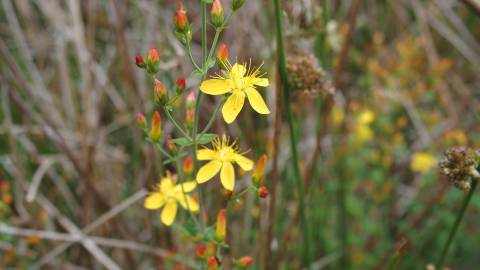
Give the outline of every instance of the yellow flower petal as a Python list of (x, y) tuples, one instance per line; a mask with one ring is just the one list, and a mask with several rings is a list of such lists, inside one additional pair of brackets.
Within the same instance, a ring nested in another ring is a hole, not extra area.
[(244, 77), (244, 76), (246, 72), (246, 67), (243, 65), (236, 63), (235, 63), (230, 72), (231, 77), (241, 78)]
[[(175, 190), (177, 192), (183, 192), (187, 193), (193, 191), (195, 188), (197, 184), (195, 181), (188, 181), (190, 182), (181, 183), (183, 184), (176, 185)], [(183, 190), (182, 188), (183, 185)]]
[(222, 162), (215, 160), (209, 162), (200, 168), (198, 172), (196, 177), (196, 181), (199, 183), (203, 183), (209, 180), (218, 173), (218, 172), (222, 166)]
[(267, 78), (251, 77), (250, 80), (251, 83), (255, 85), (263, 87), (267, 87), (269, 84), (269, 80)]
[(165, 202), (165, 198), (164, 194), (158, 193), (160, 192), (156, 192), (149, 195), (148, 195), (144, 202), (144, 207), (148, 209), (157, 209), (163, 206)]
[(162, 178), (160, 185), (160, 191), (164, 193), (172, 189), (173, 187), (173, 182), (170, 177), (164, 177), (166, 178)]
[(250, 103), (250, 104), (254, 110), (261, 114), (269, 114), (270, 112), (262, 97), (258, 92), (258, 91), (253, 88), (249, 88), (245, 91), (247, 94), (248, 99)]
[(227, 100), (223, 106), (222, 110), (222, 114), (225, 121), (229, 124), (233, 122), (236, 118), (241, 110), (244, 104), (244, 102), (245, 96), (243, 92), (236, 92), (238, 93), (233, 93)]
[(161, 220), (165, 225), (170, 226), (173, 222), (175, 218), (177, 210), (177, 203), (175, 200), (171, 200), (167, 202), (161, 214)]
[(246, 171), (250, 171), (253, 167), (253, 161), (239, 154), (235, 154), (234, 158), (236, 163), (244, 170)]
[(233, 191), (234, 190), (235, 180), (235, 174), (233, 166), (230, 162), (223, 162), (223, 164), (220, 177), (221, 178), (221, 182), (224, 188), (228, 190)]
[(197, 150), (197, 159), (200, 160), (211, 160), (215, 158), (215, 156), (216, 152), (210, 149), (199, 149), (201, 150)]
[[(193, 212), (197, 212), (199, 209), (199, 205), (197, 201), (192, 198), (192, 196), (185, 194), (181, 193), (177, 193), (176, 196), (177, 199), (180, 204), (183, 208), (188, 210), (188, 209)], [(188, 205), (187, 203), (188, 201)]]
[(200, 90), (205, 93), (207, 94), (214, 95), (219, 95), (224, 94), (230, 91), (231, 89), (230, 83), (226, 80), (220, 79), (210, 79), (202, 82), (200, 86)]

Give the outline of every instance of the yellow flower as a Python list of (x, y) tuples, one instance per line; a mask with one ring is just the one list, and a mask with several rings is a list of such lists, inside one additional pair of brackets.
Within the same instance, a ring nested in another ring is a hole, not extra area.
[(212, 143), (214, 149), (202, 149), (197, 151), (197, 160), (210, 160), (209, 162), (200, 168), (197, 174), (196, 179), (198, 183), (203, 183), (213, 178), (220, 170), (220, 179), (222, 184), (225, 189), (232, 191), (234, 190), (235, 180), (235, 174), (232, 162), (234, 162), (246, 171), (250, 171), (253, 167), (253, 161), (245, 157), (239, 153), (235, 141), (230, 144), (228, 139), (224, 134), (221, 139), (217, 137)]
[(412, 159), (410, 165), (411, 170), (415, 172), (419, 172), (422, 173), (427, 171), (437, 163), (437, 159), (432, 155), (426, 152), (417, 152), (413, 154)]
[(174, 220), (177, 212), (177, 204), (179, 203), (184, 208), (193, 212), (197, 212), (199, 210), (199, 206), (198, 202), (186, 193), (194, 190), (196, 186), (195, 180), (175, 185), (175, 183), (168, 172), (165, 177), (161, 179), (155, 190), (148, 195), (144, 202), (144, 207), (151, 210), (160, 208), (164, 206), (161, 215), (161, 222), (170, 227)]
[(260, 67), (253, 70), (247, 69), (246, 65), (243, 65), (236, 63), (232, 67), (228, 62), (224, 63), (227, 68), (227, 73), (223, 76), (218, 75), (211, 79), (203, 81), (199, 89), (206, 94), (215, 95), (230, 94), (222, 108), (222, 114), (225, 121), (230, 124), (234, 121), (244, 105), (245, 97), (247, 97), (250, 104), (255, 111), (261, 114), (269, 114), (270, 112), (265, 102), (260, 94), (256, 89), (256, 86), (267, 87), (269, 83), (268, 79), (260, 77)]

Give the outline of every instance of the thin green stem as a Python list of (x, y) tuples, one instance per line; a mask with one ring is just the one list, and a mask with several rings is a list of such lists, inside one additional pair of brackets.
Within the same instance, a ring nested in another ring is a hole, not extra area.
[[(221, 33), (225, 28), (225, 27), (233, 14), (233, 13), (234, 12), (230, 13), (224, 21), (222, 25), (223, 26), (218, 27), (216, 30), (215, 34), (207, 59), (209, 59), (212, 57), (218, 42), (219, 37)], [(209, 72), (207, 71), (209, 70), (205, 70), (205, 73)]]
[(217, 106), (214, 112), (209, 121), (200, 134), (205, 134), (209, 129), (213, 123), (217, 116), (220, 109), (226, 100), (225, 96)]
[(452, 243), (461, 222), (465, 214), (468, 205), (472, 197), (476, 187), (478, 183), (478, 179), (472, 179), (471, 189), (465, 198), (461, 207), (454, 224), (450, 231), (447, 241), (444, 246), (441, 253), (440, 258), (437, 264), (438, 269), (443, 269), (447, 254), (451, 244)]
[(190, 46), (190, 42), (188, 41), (185, 46), (186, 46), (188, 56), (190, 61), (195, 68), (196, 70), (201, 71), (203, 70), (196, 64), (196, 62), (193, 57), (191, 48)]
[(287, 120), (289, 125), (290, 141), (294, 171), (294, 175), (299, 199), (299, 208), (303, 230), (303, 257), (304, 265), (308, 268), (310, 268), (311, 259), (310, 248), (310, 236), (309, 225), (307, 221), (306, 209), (306, 205), (302, 180), (299, 165), (297, 146), (297, 140), (295, 130), (292, 110), (290, 100), (290, 86), (288, 80), (288, 76), (286, 62), (286, 57), (284, 43), (284, 39), (282, 29), (281, 8), (279, 0), (273, 0), (275, 8), (275, 22), (278, 54), (280, 75), (283, 86), (284, 105), (286, 109)]
[(174, 125), (179, 132), (182, 133), (183, 136), (189, 140), (192, 141), (192, 139), (183, 129), (176, 121), (170, 113), (168, 108), (164, 108), (164, 110), (166, 114), (169, 119)]

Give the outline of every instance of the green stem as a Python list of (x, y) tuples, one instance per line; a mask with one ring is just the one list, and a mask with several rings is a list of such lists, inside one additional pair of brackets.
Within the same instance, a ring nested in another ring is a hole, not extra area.
[(437, 264), (438, 269), (443, 269), (443, 268), (449, 248), (451, 244), (452, 243), (460, 224), (465, 214), (468, 205), (472, 197), (476, 187), (478, 183), (478, 179), (472, 179), (472, 183), (471, 188), (464, 200), (460, 210), (458, 213), (457, 217), (453, 226), (449, 234), (447, 241), (444, 246), (441, 253), (440, 258)]
[(295, 130), (292, 110), (290, 100), (290, 86), (288, 80), (288, 75), (286, 61), (283, 32), (282, 31), (281, 8), (279, 0), (273, 0), (275, 8), (275, 22), (278, 51), (279, 65), (280, 75), (283, 86), (284, 105), (286, 109), (287, 120), (289, 125), (290, 141), (293, 163), (295, 180), (299, 199), (299, 209), (301, 218), (303, 238), (303, 258), (304, 264), (309, 270), (311, 261), (310, 246), (310, 236), (309, 225), (307, 221), (306, 210), (306, 206), (303, 185), (299, 165), (297, 146), (297, 140)]
[(174, 125), (178, 131), (180, 131), (184, 137), (191, 141), (192, 141), (192, 139), (183, 129), (176, 121), (170, 113), (168, 108), (164, 108), (164, 110), (166, 114), (169, 119)]
[[(208, 59), (210, 59), (213, 55), (215, 49), (218, 42), (219, 37), (221, 33), (227, 24), (233, 14), (233, 13), (234, 12), (230, 13), (224, 21), (222, 25), (216, 29), (215, 35), (213, 40), (212, 45), (209, 52), (207, 60)], [(209, 70), (205, 70), (205, 73), (209, 72), (207, 71)]]
[(193, 57), (192, 52), (190, 45), (190, 44), (189, 40), (187, 43), (186, 41), (186, 45), (187, 53), (189, 57), (190, 61), (195, 68), (196, 70), (200, 71), (202, 70), (196, 63)]
[(207, 124), (201, 132), (200, 135), (201, 135), (207, 132), (213, 123), (217, 116), (220, 109), (226, 100), (225, 96), (217, 106), (212, 116)]

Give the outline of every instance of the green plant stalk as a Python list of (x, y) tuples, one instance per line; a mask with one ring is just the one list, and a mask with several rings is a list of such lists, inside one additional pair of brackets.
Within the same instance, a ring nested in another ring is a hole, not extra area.
[(444, 246), (441, 253), (439, 260), (437, 264), (438, 269), (442, 269), (444, 265), (446, 258), (446, 256), (455, 236), (461, 222), (465, 214), (467, 208), (472, 197), (476, 187), (478, 183), (478, 179), (472, 179), (471, 189), (465, 198), (461, 207), (460, 211), (459, 211), (454, 224), (450, 231), (447, 241)]
[(348, 229), (347, 225), (348, 219), (346, 205), (346, 192), (347, 186), (345, 174), (346, 169), (344, 165), (347, 161), (345, 160), (339, 160), (340, 163), (337, 170), (339, 172), (337, 192), (338, 216), (338, 238), (340, 241), (341, 252), (341, 256), (339, 261), (340, 265), (340, 269), (346, 270), (350, 268), (350, 255), (348, 251), (348, 241), (349, 243), (348, 234)]
[(210, 128), (217, 116), (220, 109), (226, 100), (226, 98), (224, 97), (217, 106), (212, 116), (207, 124), (202, 131), (201, 130), (200, 136), (206, 133)]
[(192, 141), (192, 137), (191, 139), (190, 137), (176, 121), (170, 113), (168, 108), (164, 108), (164, 110), (166, 114), (169, 119), (174, 125), (179, 132), (186, 138), (191, 141)]
[(306, 215), (306, 203), (301, 175), (299, 165), (297, 146), (297, 140), (295, 130), (292, 110), (290, 100), (290, 86), (288, 80), (288, 75), (287, 71), (283, 32), (282, 31), (281, 8), (279, 0), (273, 0), (275, 9), (275, 23), (279, 64), (280, 75), (283, 86), (284, 105), (286, 109), (287, 121), (288, 121), (290, 137), (290, 144), (292, 153), (295, 181), (297, 186), (299, 201), (299, 207), (303, 231), (302, 229), (303, 237), (303, 250), (302, 254), (304, 263), (309, 270), (311, 262), (310, 245), (310, 233)]

